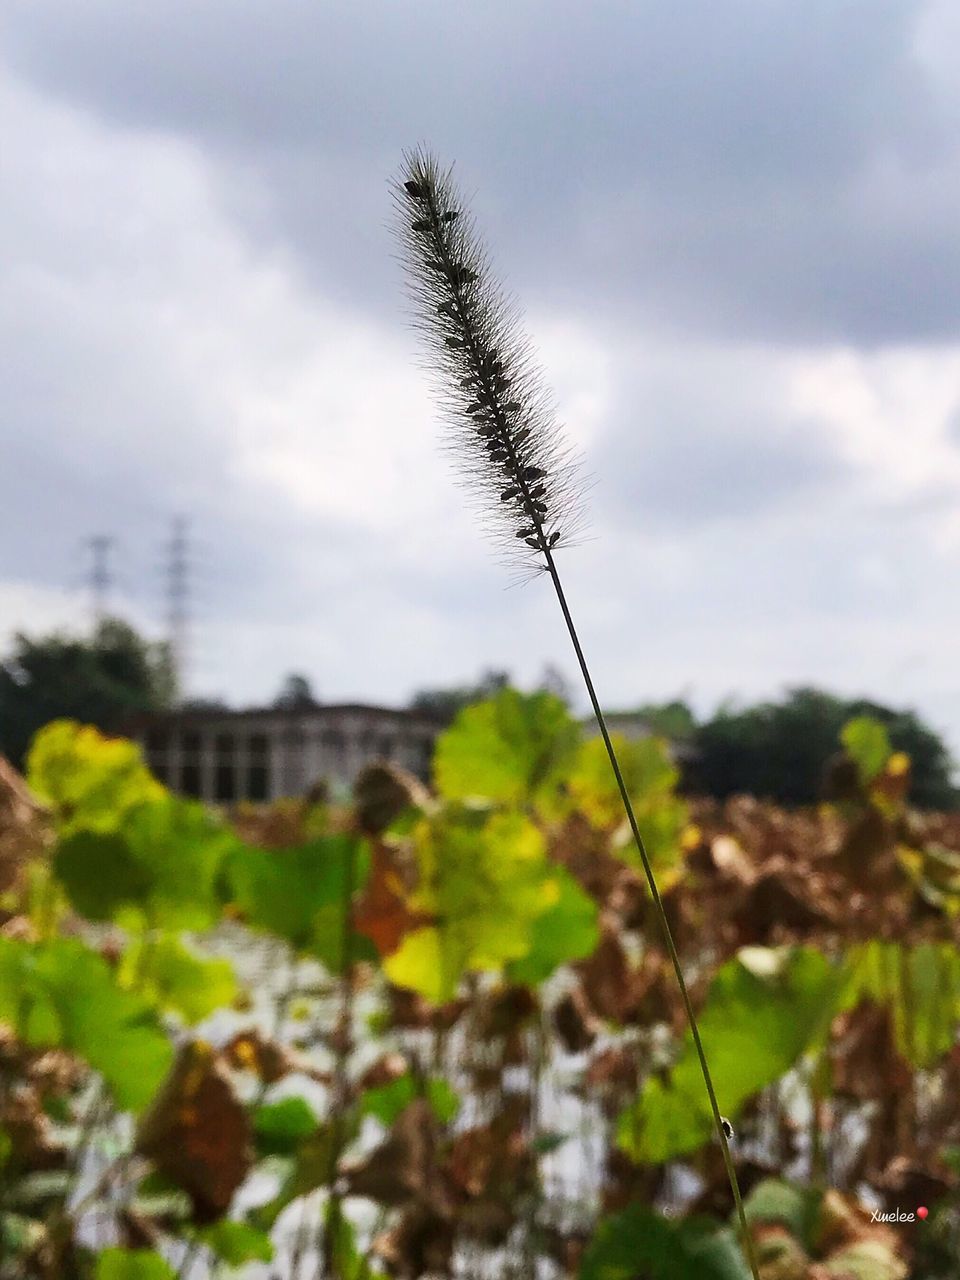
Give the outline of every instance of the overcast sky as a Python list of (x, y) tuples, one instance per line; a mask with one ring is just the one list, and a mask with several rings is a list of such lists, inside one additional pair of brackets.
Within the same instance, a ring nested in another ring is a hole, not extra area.
[(0, 633), (90, 623), (84, 539), (115, 535), (113, 607), (156, 636), (163, 633), (163, 547), (176, 514), (190, 517), (193, 542), (191, 688), (242, 704), (271, 698), (288, 670), (308, 673), (321, 697), (403, 703), (417, 686), (467, 681), (492, 665), (532, 684), (548, 661), (574, 674), (565, 634), (546, 579), (511, 589), (453, 479), (405, 313), (386, 188), (405, 147), (425, 141), (455, 164), (500, 271), (522, 303), (571, 440), (587, 455), (591, 538), (561, 560), (602, 698), (613, 707), (685, 693), (703, 713), (729, 695), (752, 700), (804, 681), (917, 709), (960, 746), (960, 5), (904, 0), (521, 2), (170, 0), (161, 5), (118, 0), (2, 0), (0, 71)]

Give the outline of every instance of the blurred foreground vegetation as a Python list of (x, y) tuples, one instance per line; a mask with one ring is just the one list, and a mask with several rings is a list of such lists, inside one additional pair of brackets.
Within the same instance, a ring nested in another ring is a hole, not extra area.
[[(729, 1190), (683, 1016), (599, 741), (584, 739), (560, 697), (505, 689), (462, 712), (437, 745), (432, 792), (386, 766), (366, 771), (347, 810), (292, 802), (220, 813), (171, 795), (148, 774), (135, 746), (67, 720), (47, 725), (32, 743), (25, 784), (9, 769), (0, 774), (0, 1257), (1, 1280), (161, 1280), (233, 1273), (293, 1278), (447, 1275), (581, 1276), (585, 1280), (741, 1280), (748, 1275), (730, 1226)], [(844, 724), (825, 765), (829, 803), (790, 812), (742, 795), (722, 802), (679, 797), (676, 769), (659, 739), (620, 742), (623, 764), (689, 977), (722, 1108), (736, 1129), (735, 1153), (766, 1280), (946, 1280), (960, 1273), (960, 1048), (960, 930), (960, 815), (910, 808), (911, 763), (878, 720), (860, 716)], [(902, 1216), (895, 1222), (872, 1221), (872, 1208)]]

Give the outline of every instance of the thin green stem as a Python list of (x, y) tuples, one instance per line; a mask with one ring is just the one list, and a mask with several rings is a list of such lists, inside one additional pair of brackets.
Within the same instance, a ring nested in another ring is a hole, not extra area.
[(594, 686), (551, 550), (547, 546), (544, 551), (546, 562), (615, 778), (623, 805), (638, 851), (659, 921), (664, 942), (671, 960), (698, 1058), (736, 1208), (743, 1245), (754, 1280), (760, 1280), (753, 1244), (746, 1219), (736, 1173), (706, 1056), (678, 954), (649, 857), (637, 821), (617, 757)]
[(336, 1188), (338, 1163), (347, 1139), (347, 1109), (350, 1098), (348, 1067), (352, 1049), (353, 1001), (353, 969), (355, 949), (354, 908), (353, 899), (357, 881), (356, 848), (352, 842), (347, 855), (342, 911), (341, 957), (343, 972), (341, 983), (341, 1002), (336, 1035), (336, 1052), (333, 1087), (330, 1152), (326, 1181), (326, 1205), (317, 1231), (315, 1280), (334, 1276), (334, 1240), (331, 1226), (340, 1210), (341, 1197)]

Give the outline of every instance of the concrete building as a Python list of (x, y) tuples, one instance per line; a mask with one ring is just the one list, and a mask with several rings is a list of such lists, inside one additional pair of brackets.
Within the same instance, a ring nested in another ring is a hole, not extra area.
[(140, 743), (155, 777), (176, 792), (217, 804), (244, 800), (265, 803), (283, 797), (300, 797), (322, 780), (334, 791), (350, 786), (363, 767), (374, 761), (392, 762), (427, 781), (435, 739), (443, 726), (421, 713), (357, 704), (243, 710), (192, 709), (139, 717), (128, 728), (129, 736)]

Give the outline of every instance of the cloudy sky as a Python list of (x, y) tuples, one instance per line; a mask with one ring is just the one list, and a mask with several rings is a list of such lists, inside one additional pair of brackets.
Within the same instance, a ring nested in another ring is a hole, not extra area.
[(420, 685), (464, 681), (495, 665), (531, 684), (548, 661), (574, 671), (548, 581), (511, 589), (453, 481), (409, 327), (390, 235), (387, 183), (405, 147), (425, 141), (453, 162), (508, 286), (521, 300), (568, 431), (595, 482), (589, 497), (591, 538), (561, 562), (602, 696), (612, 707), (685, 692), (700, 710), (807, 682), (917, 708), (960, 746), (960, 10), (953, 0), (691, 0), (687, 3), (373, 0), (169, 0), (162, 5), (116, 0), (2, 0), (0, 53), (0, 633), (89, 623), (84, 539), (115, 535), (113, 606), (154, 635), (163, 633), (163, 547), (177, 513), (190, 517), (193, 545), (191, 688), (244, 704), (272, 697), (285, 671), (306, 671), (322, 698), (403, 701)]

